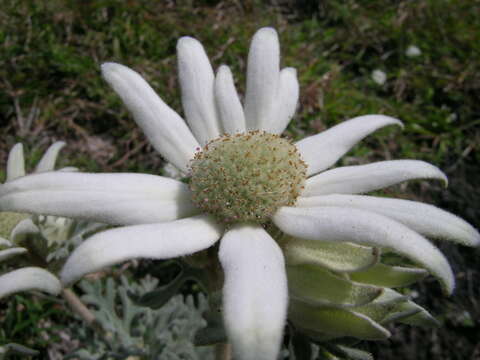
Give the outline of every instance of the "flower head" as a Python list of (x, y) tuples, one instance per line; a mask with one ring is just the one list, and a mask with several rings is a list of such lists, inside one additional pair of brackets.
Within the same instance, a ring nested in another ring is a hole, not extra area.
[[(0, 261), (5, 261), (15, 256), (28, 254), (29, 250), (24, 243), (27, 237), (39, 233), (40, 229), (36, 226), (28, 214), (9, 212), (0, 212)], [(0, 298), (18, 292), (28, 290), (41, 290), (54, 294), (58, 294), (62, 288), (59, 279), (49, 272), (40, 267), (25, 267), (23, 268), (14, 270), (0, 276)], [(22, 143), (17, 143), (10, 151), (7, 162), (6, 177), (7, 183), (26, 175), (23, 147)], [(38, 173), (49, 171), (53, 171), (58, 153), (65, 144), (64, 142), (57, 142), (50, 146), (37, 165), (35, 172)]]
[[(189, 37), (180, 38), (177, 46), (179, 75), (186, 122), (162, 101), (139, 74), (123, 65), (108, 63), (102, 65), (103, 76), (121, 98), (152, 144), (164, 158), (190, 177), (189, 185), (165, 177), (141, 174), (48, 173), (24, 177), (0, 187), (0, 209), (40, 213), (93, 220), (124, 226), (96, 234), (76, 249), (63, 268), (61, 277), (65, 285), (92, 271), (133, 258), (164, 259), (187, 255), (209, 248), (220, 239), (219, 258), (224, 273), (223, 296), (223, 314), (226, 330), (238, 359), (275, 359), (280, 348), (290, 294), (289, 316), (293, 324), (310, 336), (325, 340), (345, 336), (370, 339), (386, 338), (390, 333), (382, 326), (384, 321), (413, 315), (414, 305), (387, 287), (412, 282), (429, 272), (437, 277), (448, 294), (454, 289), (454, 278), (447, 260), (424, 236), (452, 239), (467, 245), (478, 246), (480, 237), (477, 231), (462, 219), (432, 206), (410, 201), (359, 195), (412, 179), (437, 179), (446, 182), (445, 176), (439, 169), (422, 161), (400, 160), (328, 169), (356, 143), (379, 128), (390, 125), (401, 125), (400, 121), (384, 115), (361, 116), (344, 122), (324, 132), (293, 143), (280, 137), (295, 112), (299, 91), (295, 69), (280, 69), (279, 44), (275, 30), (265, 27), (255, 34), (249, 51), (245, 103), (241, 104), (229, 68), (223, 65), (214, 73), (204, 49), (198, 41)], [(395, 253), (416, 264), (416, 268), (403, 266), (391, 267), (381, 263), (382, 253)], [(377, 274), (393, 273), (389, 280)]]
[[(0, 275), (0, 298), (22, 291), (33, 290), (43, 291), (56, 295), (62, 290), (61, 282), (55, 274), (61, 267), (74, 245), (79, 243), (86, 231), (90, 231), (99, 224), (80, 224), (73, 220), (57, 216), (30, 215), (25, 213), (5, 212), (0, 212), (0, 261), (6, 262), (15, 257), (15, 263), (8, 264), (8, 268), (13, 270)], [(10, 151), (7, 162), (6, 177), (6, 185), (17, 179), (26, 176), (23, 147), (21, 143), (17, 143)], [(34, 170), (35, 174), (54, 171), (57, 157), (60, 150), (66, 145), (60, 141), (51, 145), (42, 157)], [(75, 168), (69, 167), (57, 171), (75, 171)]]

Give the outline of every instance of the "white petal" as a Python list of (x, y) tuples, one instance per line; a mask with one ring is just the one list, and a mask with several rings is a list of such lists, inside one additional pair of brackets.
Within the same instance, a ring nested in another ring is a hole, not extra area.
[(0, 237), (0, 247), (8, 247), (12, 246), (12, 243), (8, 240), (2, 237)]
[(212, 139), (219, 137), (221, 131), (215, 108), (214, 91), (214, 73), (208, 58), (202, 45), (196, 39), (189, 37), (181, 37), (177, 44), (177, 52), (179, 77), (182, 93), (182, 102), (186, 119), (193, 133), (202, 146)]
[(427, 240), (417, 233), (398, 222), (376, 213), (355, 209), (330, 206), (326, 207), (298, 208), (284, 207), (279, 210), (273, 218), (274, 223), (284, 232), (292, 236), (312, 240), (321, 240), (347, 242), (346, 241), (387, 248), (420, 264), (428, 270), (439, 279), (447, 293), (452, 293), (454, 286), (454, 279), (451, 268), (442, 253)]
[(284, 260), (281, 249), (265, 230), (258, 226), (240, 225), (229, 230), (221, 240), (219, 256), (225, 275), (225, 279), (223, 291), (223, 301), (224, 321), (229, 339), (233, 346), (235, 359), (242, 360), (276, 360), (279, 352), (283, 330), (285, 324), (288, 299), (288, 294)]
[(304, 161), (308, 163), (307, 175), (312, 175), (324, 170), (332, 165), (358, 142), (371, 133), (384, 126), (395, 124), (396, 125), (403, 126), (399, 120), (383, 115), (367, 115), (351, 119), (333, 127), (319, 134), (308, 137), (296, 143)]
[(97, 271), (105, 267), (120, 263), (129, 259), (144, 258), (165, 259), (188, 255), (207, 248), (214, 244), (222, 236), (223, 228), (206, 215), (199, 216), (161, 224), (138, 225), (118, 228), (98, 233), (91, 237), (80, 245), (70, 256), (62, 269), (60, 277), (64, 284), (69, 284), (77, 280), (86, 274)]
[(62, 141), (58, 141), (51, 145), (44, 154), (39, 162), (36, 167), (35, 172), (39, 173), (41, 172), (52, 171), (54, 170), (59, 151), (67, 144)]
[(24, 248), (20, 247), (15, 247), (13, 248), (6, 249), (4, 250), (0, 250), (0, 261), (4, 261), (8, 259), (17, 255), (23, 254), (27, 252), (28, 250)]
[(224, 131), (229, 134), (240, 133), (245, 132), (246, 128), (245, 123), (245, 119), (243, 109), (236, 91), (232, 74), (228, 66), (223, 65), (218, 69), (215, 81), (215, 97), (219, 116), (223, 126)]
[(393, 160), (373, 163), (365, 165), (349, 166), (335, 168), (324, 172), (307, 179), (302, 196), (312, 196), (337, 193), (340, 194), (346, 193), (347, 194), (366, 193), (380, 189), (400, 183), (404, 181), (416, 179), (437, 179), (442, 180), (446, 185), (448, 182), (446, 175), (438, 168), (426, 162), (415, 160)]
[(0, 298), (19, 292), (33, 290), (44, 291), (53, 295), (59, 294), (62, 288), (59, 280), (51, 273), (41, 268), (33, 267), (28, 267), (15, 270), (1, 276), (0, 277)]
[(245, 117), (248, 130), (266, 130), (265, 126), (271, 122), (274, 114), (274, 102), (278, 93), (280, 52), (279, 45), (278, 36), (275, 30), (267, 27), (257, 31), (252, 40), (250, 47), (248, 58), (246, 95), (245, 104)]
[(186, 171), (189, 160), (192, 159), (199, 145), (181, 117), (161, 100), (155, 92), (139, 74), (125, 66), (114, 63), (106, 63), (102, 65), (102, 73), (105, 79), (121, 98), (131, 113), (136, 121), (157, 151), (170, 162), (183, 171)]
[(480, 235), (478, 231), (465, 221), (457, 216), (431, 205), (413, 201), (398, 199), (393, 199), (369, 196), (353, 195), (327, 195), (321, 196), (305, 198), (301, 197), (297, 200), (297, 206), (302, 207), (334, 206), (361, 209), (377, 213), (386, 216), (403, 224), (415, 231), (429, 237), (451, 240), (467, 246), (480, 246)]
[(13, 146), (9, 153), (7, 162), (6, 179), (7, 182), (13, 180), (17, 178), (25, 175), (25, 165), (23, 147), (22, 143), (18, 143)]
[(296, 69), (292, 68), (285, 68), (280, 73), (280, 77), (278, 93), (275, 102), (275, 114), (271, 120), (271, 121), (266, 129), (269, 133), (280, 134), (284, 131), (295, 113), (297, 107), (299, 95), (299, 85), (298, 83)]
[(78, 218), (113, 224), (131, 224), (148, 223), (168, 221), (187, 216), (196, 212), (190, 201), (190, 193), (186, 185), (173, 179), (153, 175), (124, 173), (110, 174), (99, 174), (56, 172), (48, 172), (19, 178), (0, 187), (0, 211), (13, 211)]

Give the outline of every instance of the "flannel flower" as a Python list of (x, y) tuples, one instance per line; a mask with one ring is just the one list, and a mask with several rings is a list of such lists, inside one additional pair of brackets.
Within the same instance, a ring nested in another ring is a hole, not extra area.
[[(63, 288), (60, 281), (52, 272), (55, 259), (47, 257), (53, 253), (53, 249), (63, 246), (65, 241), (72, 235), (75, 222), (69, 219), (49, 216), (31, 216), (27, 214), (8, 212), (0, 212), (0, 262), (8, 262), (15, 257), (14, 269), (0, 276), (0, 298), (22, 291), (33, 290), (44, 291), (56, 296)], [(6, 184), (26, 175), (23, 145), (18, 142), (9, 153), (6, 172)], [(34, 173), (41, 173), (54, 171), (57, 157), (59, 152), (66, 144), (59, 140), (49, 147), (36, 166)], [(74, 168), (63, 168), (58, 171), (74, 171)], [(29, 266), (17, 268), (25, 264)]]
[[(16, 179), (0, 187), (0, 210), (39, 213), (93, 220), (123, 226), (96, 234), (77, 248), (67, 261), (61, 273), (62, 283), (70, 284), (86, 274), (129, 259), (140, 258), (166, 259), (187, 255), (209, 248), (219, 241), (219, 258), (224, 274), (222, 311), (226, 330), (236, 359), (277, 359), (287, 315), (294, 326), (315, 338), (326, 340), (345, 336), (370, 339), (386, 338), (389, 334), (381, 323), (401, 318), (414, 323), (424, 311), (390, 288), (410, 283), (429, 273), (438, 278), (447, 294), (454, 289), (454, 277), (446, 258), (425, 237), (448, 239), (475, 247), (479, 242), (479, 233), (462, 219), (432, 206), (412, 201), (360, 195), (412, 179), (438, 179), (446, 183), (446, 177), (439, 169), (422, 161), (400, 160), (328, 169), (357, 142), (376, 130), (388, 125), (401, 125), (401, 121), (382, 115), (361, 116), (344, 122), (326, 131), (294, 143), (280, 137), (295, 112), (299, 91), (295, 69), (280, 69), (279, 43), (275, 29), (263, 28), (255, 34), (249, 50), (245, 102), (241, 105), (229, 67), (223, 65), (214, 73), (203, 47), (194, 38), (182, 37), (177, 44), (179, 76), (186, 122), (163, 102), (140, 75), (127, 67), (114, 63), (102, 65), (103, 76), (123, 101), (156, 150), (169, 162), (189, 176), (188, 184), (160, 176), (128, 173), (43, 173)], [(380, 261), (385, 257), (408, 260), (408, 266), (388, 265)]]

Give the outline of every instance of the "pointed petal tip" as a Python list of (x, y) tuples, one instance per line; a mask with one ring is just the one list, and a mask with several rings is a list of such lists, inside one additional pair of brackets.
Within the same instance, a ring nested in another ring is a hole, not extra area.
[(448, 188), (449, 184), (449, 182), (448, 178), (446, 174), (442, 172), (442, 176), (443, 175), (440, 180), (441, 180), (444, 188)]
[(132, 74), (136, 76), (141, 77), (142, 76), (135, 71), (127, 66), (114, 62), (106, 62), (102, 64), (101, 65), (101, 72), (103, 77), (107, 82), (112, 83), (115, 78), (115, 76), (121, 76), (127, 74)]
[(278, 39), (278, 35), (276, 30), (272, 27), (264, 27), (257, 30), (257, 31), (254, 35), (254, 39), (259, 38), (271, 38)]
[(393, 117), (381, 114), (374, 114), (365, 116), (366, 117), (370, 116), (375, 117), (377, 117), (380, 121), (380, 119), (386, 122), (387, 124), (396, 125), (398, 126), (403, 130), (405, 127), (402, 121)]
[(473, 228), (474, 232), (472, 234), (472, 240), (470, 244), (465, 244), (465, 245), (473, 247), (480, 247), (480, 234), (477, 229)]
[(0, 276), (0, 298), (1, 298), (20, 292), (34, 290), (43, 291), (53, 295), (58, 295), (62, 289), (60, 282), (57, 277), (45, 269), (37, 267), (26, 267), (24, 268), (17, 269)]
[(117, 76), (121, 76), (126, 73), (133, 73), (139, 76), (135, 71), (124, 65), (118, 63), (112, 62), (107, 62), (100, 65), (102, 77), (111, 85), (115, 83), (114, 82)]
[(16, 143), (9, 152), (7, 161), (6, 174), (6, 182), (13, 180), (17, 178), (26, 175), (25, 170), (24, 151), (22, 143)]
[(66, 144), (66, 142), (61, 140), (55, 142), (49, 147), (59, 147), (61, 148), (65, 146)]
[(103, 75), (104, 74), (109, 73), (114, 71), (125, 67), (125, 66), (118, 63), (112, 62), (104, 62), (106, 63), (102, 63), (100, 67)]
[(12, 147), (10, 151), (23, 151), (23, 143), (19, 142), (17, 143)]
[(454, 291), (456, 286), (455, 279), (454, 277), (450, 283), (445, 285), (444, 287), (442, 283), (442, 289), (443, 293), (447, 296), (451, 296), (452, 295)]
[(231, 70), (229, 66), (225, 64), (222, 64), (218, 67), (217, 72), (217, 76), (224, 75), (228, 74), (226, 73), (231, 73)]
[(203, 49), (203, 47), (201, 43), (196, 39), (190, 36), (182, 36), (177, 42), (177, 52), (185, 51), (189, 49), (194, 47)]

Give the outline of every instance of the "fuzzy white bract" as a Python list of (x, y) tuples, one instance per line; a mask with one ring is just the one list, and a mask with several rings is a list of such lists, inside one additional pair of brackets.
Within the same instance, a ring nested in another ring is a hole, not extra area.
[[(370, 331), (350, 336), (379, 339), (388, 335), (388, 331), (364, 310), (348, 310), (374, 301), (379, 306), (404, 298), (383, 287), (359, 286), (346, 278), (355, 272), (359, 282), (374, 275), (362, 271), (373, 266), (376, 272), (385, 272), (378, 260), (380, 252), (394, 252), (417, 264), (419, 268), (386, 269), (407, 280), (429, 273), (438, 278), (447, 294), (454, 289), (454, 277), (446, 258), (425, 237), (445, 238), (476, 247), (480, 239), (478, 232), (463, 220), (435, 207), (411, 201), (360, 195), (412, 179), (437, 179), (446, 183), (446, 177), (438, 168), (422, 161), (410, 160), (386, 161), (365, 165), (330, 168), (361, 139), (380, 128), (390, 125), (402, 126), (400, 121), (384, 115), (366, 115), (349, 120), (317, 135), (292, 143), (279, 136), (287, 126), (296, 109), (299, 93), (296, 71), (291, 68), (281, 69), (277, 32), (270, 28), (262, 28), (254, 35), (248, 56), (247, 83), (244, 105), (240, 102), (230, 69), (222, 64), (215, 75), (201, 43), (190, 37), (181, 38), (177, 45), (179, 74), (185, 120), (163, 102), (138, 73), (120, 64), (108, 63), (102, 65), (103, 76), (123, 101), (156, 150), (179, 170), (193, 176), (189, 185), (166, 177), (143, 174), (46, 173), (19, 178), (0, 187), (0, 210), (31, 212), (86, 219), (124, 226), (96, 234), (76, 249), (64, 266), (61, 277), (64, 284), (70, 284), (86, 274), (129, 259), (140, 258), (166, 259), (190, 254), (209, 248), (219, 241), (219, 258), (224, 271), (223, 312), (225, 327), (238, 360), (273, 360), (277, 357), (287, 316), (289, 292), (291, 296), (290, 315), (295, 324), (312, 334), (331, 330), (333, 338), (344, 320)], [(334, 320), (319, 305), (341, 304), (332, 311), (340, 314), (341, 321)], [(340, 277), (312, 265), (330, 266), (348, 275)], [(338, 286), (322, 288), (316, 276)]]

